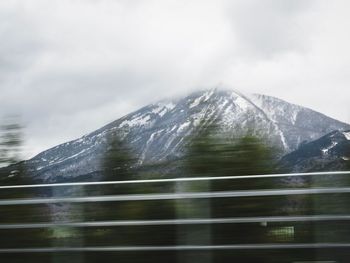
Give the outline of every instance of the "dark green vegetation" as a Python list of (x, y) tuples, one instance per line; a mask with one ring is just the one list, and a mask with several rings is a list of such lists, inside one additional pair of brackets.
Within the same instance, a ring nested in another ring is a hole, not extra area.
[[(154, 226), (136, 226), (126, 227), (114, 227), (90, 228), (84, 230), (85, 240), (85, 245), (89, 246), (106, 245), (126, 246), (145, 245), (176, 245), (175, 226), (164, 226), (160, 227)], [(92, 204), (88, 206), (84, 206), (84, 213), (86, 221), (126, 220), (169, 219), (174, 217), (173, 201), (126, 201), (124, 202), (106, 202), (98, 205)], [(132, 170), (137, 161), (133, 156), (129, 148), (121, 140), (118, 134), (114, 134), (110, 139), (109, 147), (102, 161), (103, 165), (103, 171), (101, 180), (105, 181), (118, 180), (122, 181), (125, 180), (136, 179), (133, 175)], [(113, 195), (132, 194), (151, 193), (170, 192), (173, 190), (171, 185), (157, 184), (137, 184), (135, 185), (125, 184), (119, 185), (112, 185), (100, 187), (95, 187), (85, 190), (91, 195)], [(130, 262), (137, 262), (137, 258), (147, 259), (147, 255), (139, 253), (134, 257), (130, 256)]]

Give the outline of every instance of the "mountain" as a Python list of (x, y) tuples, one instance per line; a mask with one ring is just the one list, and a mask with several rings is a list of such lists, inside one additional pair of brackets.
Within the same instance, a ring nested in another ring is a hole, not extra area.
[(305, 143), (296, 150), (284, 156), (280, 162), (282, 167), (290, 172), (328, 171), (349, 169), (350, 159), (350, 130), (344, 132), (338, 131), (334, 131), (316, 140), (309, 143)]
[(255, 134), (268, 139), (270, 143), (282, 149), (283, 153), (288, 153), (298, 148), (300, 144), (314, 140), (334, 130), (345, 130), (350, 129), (350, 125), (338, 121), (310, 109), (295, 105), (273, 97), (256, 94), (243, 94), (239, 92), (215, 89), (196, 92), (186, 97), (173, 100), (165, 100), (146, 106), (78, 139), (57, 146), (41, 153), (26, 163), (32, 173), (38, 178), (48, 181), (56, 181), (63, 177), (72, 179), (77, 176), (97, 172), (100, 168), (102, 159), (108, 146), (108, 139), (112, 133), (118, 132), (122, 140), (130, 146), (139, 160), (139, 165), (156, 163), (162, 161), (171, 160), (183, 155), (185, 147), (186, 140), (201, 123), (216, 119), (222, 132), (230, 133), (234, 136), (238, 136), (252, 129)]

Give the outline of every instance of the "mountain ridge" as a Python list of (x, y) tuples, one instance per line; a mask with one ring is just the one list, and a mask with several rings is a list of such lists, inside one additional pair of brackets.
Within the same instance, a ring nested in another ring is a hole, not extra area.
[(219, 119), (221, 132), (229, 133), (233, 136), (239, 136), (245, 133), (253, 127), (256, 135), (268, 138), (271, 143), (281, 148), (286, 153), (296, 150), (302, 142), (314, 140), (334, 130), (343, 130), (350, 129), (350, 125), (336, 120), (310, 109), (284, 101), (274, 97), (257, 94), (243, 94), (239, 91), (211, 89), (203, 91), (198, 91), (184, 97), (173, 100), (167, 99), (147, 105), (116, 120), (80, 138), (58, 145), (39, 154), (26, 162), (30, 170), (34, 175), (47, 181), (56, 181), (57, 177), (71, 175), (72, 177), (90, 173), (99, 170), (101, 166), (100, 162), (108, 146), (108, 137), (117, 132), (120, 136), (131, 148), (139, 160), (139, 165), (163, 161), (184, 155), (186, 138), (191, 135), (201, 122), (215, 119)]
[(296, 150), (284, 156), (280, 162), (282, 167), (291, 172), (308, 172), (312, 171), (335, 170), (340, 170), (349, 169), (350, 153), (350, 130), (345, 131), (333, 131), (314, 141), (302, 145)]

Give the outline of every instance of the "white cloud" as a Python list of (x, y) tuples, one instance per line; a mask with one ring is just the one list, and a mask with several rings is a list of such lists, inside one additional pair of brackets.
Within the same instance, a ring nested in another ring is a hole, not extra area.
[(350, 21), (347, 13), (350, 3), (345, 0), (332, 1), (320, 0), (235, 0), (194, 0), (190, 1), (168, 0), (137, 0), (133, 1), (119, 0), (51, 0), (1, 0), (0, 5), (0, 34), (2, 41), (0, 48), (0, 103), (3, 114), (18, 112), (22, 114), (27, 126), (27, 157), (58, 143), (75, 138), (146, 104), (173, 94), (185, 93), (199, 87), (209, 87), (220, 83), (243, 91), (270, 94), (309, 107), (341, 120), (350, 122), (350, 116), (348, 104), (350, 78), (349, 74), (350, 60), (348, 28)]

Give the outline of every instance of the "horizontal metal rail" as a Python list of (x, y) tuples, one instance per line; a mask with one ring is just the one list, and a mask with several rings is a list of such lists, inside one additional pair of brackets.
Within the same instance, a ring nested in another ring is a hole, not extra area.
[(264, 222), (269, 223), (278, 222), (311, 222), (334, 221), (346, 221), (350, 220), (350, 215), (314, 215), (310, 216), (279, 216), (257, 217), (248, 217), (226, 218), (208, 218), (180, 219), (151, 220), (128, 220), (106, 221), (80, 222), (61, 222), (39, 223), (8, 224), (0, 224), (0, 229), (27, 229), (44, 228), (67, 227), (104, 227), (127, 226), (150, 226), (173, 225), (186, 225), (209, 224), (226, 224), (249, 223), (259, 223)]
[[(129, 194), (98, 196), (55, 197), (7, 199), (0, 200), (0, 206), (70, 203), (113, 202), (128, 201), (176, 200), (189, 199), (216, 198), (255, 197), (301, 195), (328, 194), (333, 194), (350, 193), (350, 187), (326, 187), (324, 188), (301, 188), (246, 190), (230, 191), (204, 192), (187, 192), (165, 193), (135, 194)], [(200, 218), (178, 219), (138, 220), (125, 220), (82, 222), (54, 222), (36, 223), (0, 224), (0, 229), (31, 229), (65, 227), (108, 227), (141, 226), (184, 225), (211, 224), (229, 224), (252, 223), (311, 222), (338, 221), (350, 221), (350, 215), (307, 215), (305, 216), (269, 216), (247, 217), (225, 218)], [(78, 252), (124, 252), (153, 251), (199, 251), (222, 250), (262, 250), (285, 249), (327, 249), (350, 248), (350, 243), (266, 243), (264, 244), (238, 244), (216, 245), (185, 245), (163, 246), (104, 246), (82, 247), (58, 247), (16, 248), (0, 248), (0, 254), (7, 253), (48, 253), (57, 252), (61, 253)], [(350, 171), (342, 172), (303, 173), (285, 174), (253, 175), (214, 177), (178, 178), (168, 179), (139, 180), (94, 182), (58, 183), (52, 184), (18, 185), (0, 186), (0, 190), (5, 189), (15, 189), (49, 187), (63, 187), (109, 185), (130, 184), (184, 182), (248, 179), (277, 178), (299, 177), (306, 176), (339, 175), (350, 175)]]
[(188, 251), (221, 250), (260, 250), (283, 249), (312, 249), (329, 248), (327, 249), (336, 248), (350, 248), (350, 243), (288, 243), (284, 244), (276, 243), (270, 244), (240, 244), (218, 245), (190, 245), (168, 246), (108, 246), (86, 247), (58, 247), (36, 248), (4, 248), (0, 249), (0, 253), (41, 253), (64, 252), (126, 252), (149, 251)]
[(339, 171), (335, 172), (324, 172), (302, 173), (278, 174), (254, 175), (244, 175), (232, 176), (210, 177), (195, 177), (177, 178), (159, 179), (137, 180), (113, 181), (82, 182), (58, 183), (41, 184), (19, 185), (8, 185), (0, 186), (0, 190), (3, 189), (33, 188), (52, 187), (62, 187), (85, 186), (107, 185), (122, 184), (132, 184), (155, 183), (180, 182), (203, 181), (226, 180), (252, 179), (271, 178), (296, 177), (326, 175), (350, 175), (350, 171)]
[(194, 192), (150, 194), (136, 194), (114, 195), (82, 197), (69, 197), (47, 198), (10, 199), (0, 200), (0, 206), (14, 205), (50, 204), (61, 203), (80, 203), (103, 202), (135, 201), (169, 200), (190, 199), (215, 198), (224, 198), (247, 197), (281, 196), (288, 195), (301, 195), (324, 194), (329, 194), (350, 193), (350, 187), (346, 187), (344, 188), (319, 188), (297, 189), (288, 189), (254, 190), (227, 191), (207, 192)]

